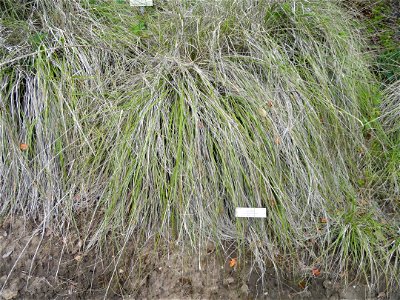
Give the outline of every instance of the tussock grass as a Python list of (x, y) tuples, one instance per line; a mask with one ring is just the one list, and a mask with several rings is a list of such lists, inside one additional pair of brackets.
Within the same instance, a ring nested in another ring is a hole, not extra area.
[(386, 131), (390, 134), (395, 134), (400, 132), (400, 126), (399, 122), (400, 116), (400, 82), (395, 82), (387, 88), (386, 93), (385, 101), (381, 105), (382, 115), (381, 117), (383, 125)]
[(400, 174), (400, 106), (400, 82), (395, 82), (386, 88), (385, 93), (385, 97), (381, 104), (381, 114), (380, 119), (383, 125), (383, 127), (389, 138), (389, 142), (388, 145), (386, 170), (391, 182), (389, 189), (393, 193), (398, 209), (400, 202), (400, 188), (399, 184)]
[[(143, 14), (126, 4), (112, 1), (43, 1), (19, 2), (4, 0), (0, 2), (1, 13), (0, 128), (0, 212), (2, 216), (17, 214), (38, 218), (47, 226), (57, 226), (62, 232), (76, 226), (81, 232), (88, 250), (111, 238), (123, 248), (125, 242), (133, 236), (139, 240), (181, 241), (197, 252), (210, 240), (222, 246), (225, 241), (233, 241), (254, 255), (255, 266), (264, 272), (267, 261), (271, 261), (277, 269), (308, 274), (313, 266), (319, 266), (324, 273), (346, 279), (351, 269), (374, 285), (385, 276), (388, 287), (398, 281), (398, 239), (393, 218), (388, 218), (376, 198), (379, 192), (360, 185), (373, 159), (364, 134), (377, 107), (374, 98), (377, 87), (374, 77), (368, 72), (368, 57), (363, 51), (363, 42), (349, 18), (334, 2), (212, 1), (168, 1), (149, 9)], [(267, 220), (234, 219), (234, 209), (239, 206), (267, 207)], [(88, 222), (83, 227), (77, 223), (82, 214)], [(19, 143), (28, 144), (27, 151), (20, 151)], [(388, 124), (396, 119), (384, 113)]]

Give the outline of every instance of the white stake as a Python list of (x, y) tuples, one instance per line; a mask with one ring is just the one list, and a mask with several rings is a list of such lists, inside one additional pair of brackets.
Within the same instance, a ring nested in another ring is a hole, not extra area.
[(249, 208), (237, 207), (235, 210), (235, 216), (238, 218), (266, 218), (266, 208)]
[(130, 0), (130, 5), (133, 6), (153, 6), (153, 0)]

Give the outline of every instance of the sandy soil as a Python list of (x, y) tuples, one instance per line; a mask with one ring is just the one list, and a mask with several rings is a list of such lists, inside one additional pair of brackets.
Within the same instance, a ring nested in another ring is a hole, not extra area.
[(76, 234), (65, 238), (49, 231), (44, 234), (35, 234), (35, 227), (32, 222), (28, 224), (19, 219), (3, 221), (0, 225), (0, 299), (102, 299), (107, 292), (106, 299), (283, 299), (394, 299), (400, 299), (400, 292), (389, 297), (384, 292), (368, 291), (367, 287), (359, 284), (345, 288), (324, 278), (311, 278), (306, 282), (288, 281), (279, 285), (272, 267), (266, 274), (263, 289), (258, 273), (245, 268), (238, 268), (239, 261), (234, 267), (230, 266), (231, 259), (236, 257), (234, 251), (227, 257), (223, 258), (217, 254), (214, 244), (204, 245), (204, 253), (199, 256), (182, 255), (180, 246), (172, 245), (161, 254), (154, 245), (149, 245), (147, 254), (138, 258), (128, 244), (126, 254), (121, 258), (121, 262), (116, 269), (113, 263), (118, 255), (104, 255), (104, 250), (93, 250), (88, 253), (83, 253), (83, 243)]

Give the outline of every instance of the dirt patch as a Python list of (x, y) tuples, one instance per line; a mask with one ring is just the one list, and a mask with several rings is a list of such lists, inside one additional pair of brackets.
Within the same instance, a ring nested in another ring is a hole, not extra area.
[[(182, 253), (182, 246), (171, 244), (161, 253), (155, 245), (147, 245), (147, 253), (139, 257), (131, 245), (127, 245), (125, 255), (120, 257), (119, 263), (116, 268), (117, 254), (104, 255), (101, 249), (94, 249), (88, 252), (83, 251), (84, 245), (77, 235), (62, 236), (50, 231), (40, 234), (32, 223), (26, 223), (20, 219), (9, 219), (0, 225), (0, 299), (102, 299), (107, 291), (107, 299), (258, 299), (387, 299), (386, 295), (378, 291), (370, 292), (364, 285), (354, 285), (346, 289), (326, 278), (310, 278), (303, 282), (291, 280), (280, 284), (271, 265), (262, 281), (256, 269), (240, 268), (234, 251), (226, 251), (230, 255), (220, 255), (212, 243), (205, 244), (201, 253), (190, 255)], [(400, 294), (394, 294), (390, 299), (399, 299)]]

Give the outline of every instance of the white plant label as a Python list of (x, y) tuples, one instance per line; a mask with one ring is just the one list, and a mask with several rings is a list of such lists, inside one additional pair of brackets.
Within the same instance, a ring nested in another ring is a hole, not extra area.
[(238, 218), (266, 218), (266, 208), (249, 208), (237, 207), (235, 210), (235, 216)]
[(130, 5), (133, 6), (153, 6), (153, 0), (130, 0)]

